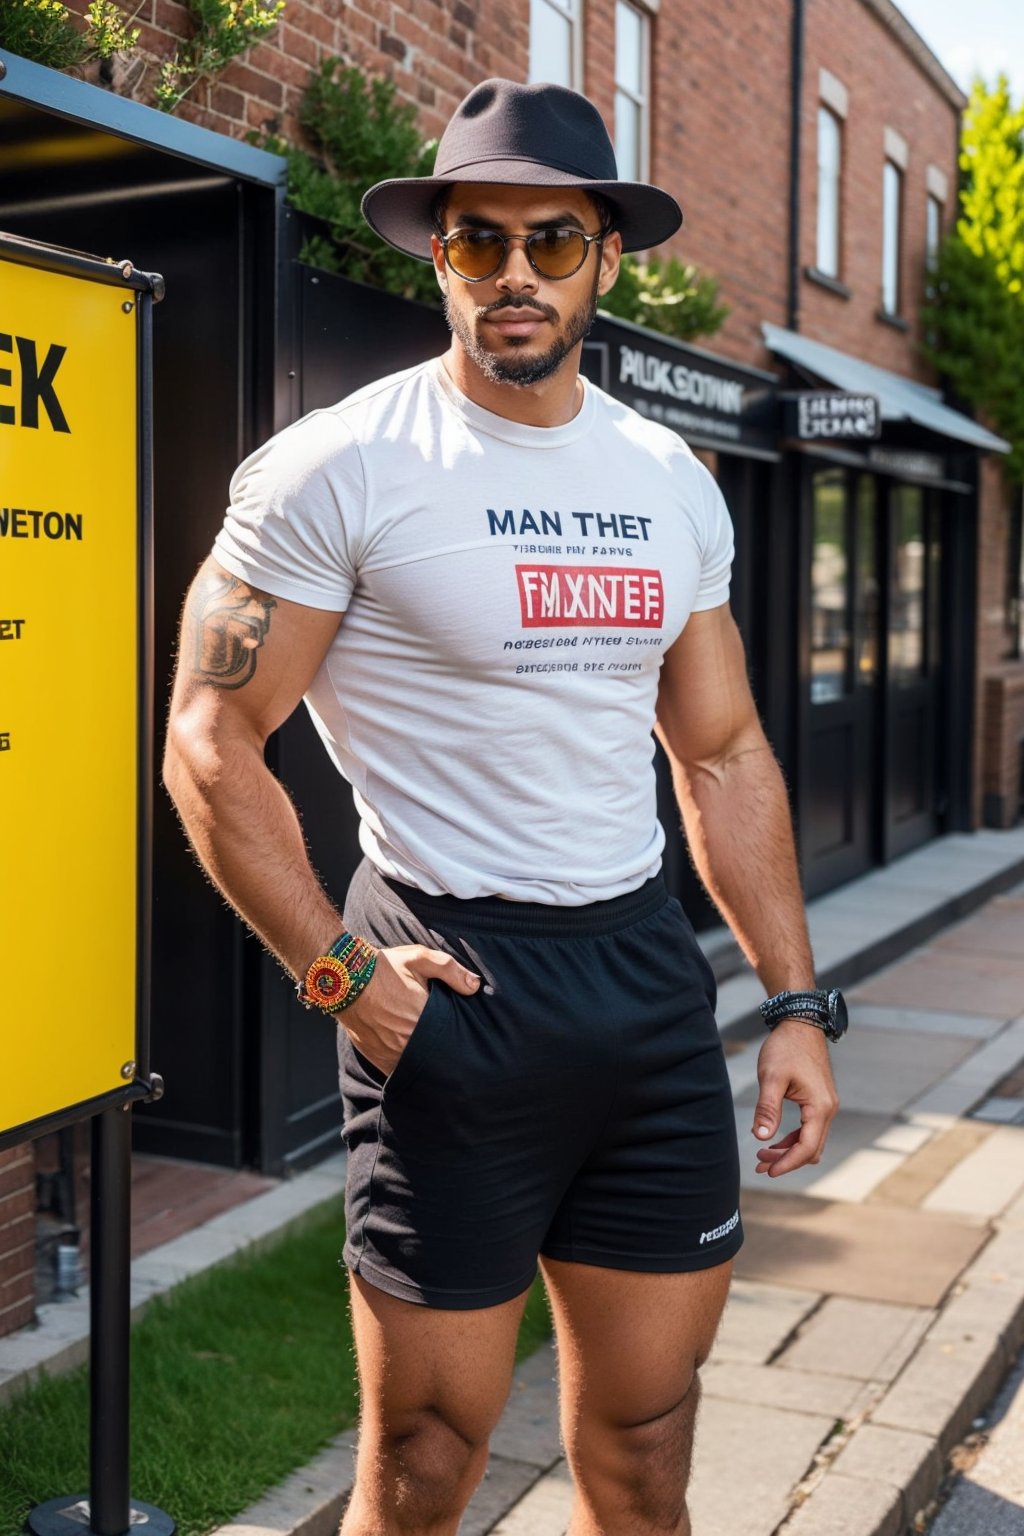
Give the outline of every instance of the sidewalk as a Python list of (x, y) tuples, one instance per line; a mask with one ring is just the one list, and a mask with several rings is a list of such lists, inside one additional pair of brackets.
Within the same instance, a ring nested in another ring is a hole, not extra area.
[[(842, 1105), (822, 1164), (771, 1184), (753, 1176), (755, 1145), (750, 1130), (760, 1036), (750, 1034), (746, 976), (723, 982), (725, 1035), (743, 1158), (746, 1241), (716, 1349), (705, 1370), (691, 1506), (697, 1536), (901, 1536), (938, 1490), (948, 1456), (995, 1393), (1024, 1340), (1024, 962), (1024, 884), (1002, 894), (950, 929), (936, 928), (1020, 876), (1024, 836), (1012, 833), (945, 841), (812, 905), (811, 920), (822, 977), (847, 967), (862, 978), (850, 991), (852, 1033), (834, 1055)], [(486, 1474), (461, 1527), (462, 1536), (562, 1536), (572, 1493), (558, 1442), (553, 1352), (549, 1345), (520, 1366)], [(138, 1305), (177, 1280), (277, 1231), (336, 1194), (343, 1177), (340, 1158), (248, 1202), (142, 1257), (133, 1268), (133, 1301)], [(326, 1536), (335, 1529), (352, 1474), (351, 1432), (224, 1532)], [(43, 1363), (50, 1372), (84, 1357), (84, 1297), (69, 1306), (41, 1308), (42, 1327), (0, 1341), (0, 1396)], [(908, 954), (898, 946), (908, 933), (929, 942)], [(904, 957), (869, 974), (871, 956), (890, 956)]]

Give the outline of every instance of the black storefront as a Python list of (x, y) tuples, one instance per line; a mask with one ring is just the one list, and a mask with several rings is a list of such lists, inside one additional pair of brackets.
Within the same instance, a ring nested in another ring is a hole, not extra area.
[[(966, 443), (885, 411), (880, 442), (855, 447), (787, 442), (783, 437), (781, 394), (808, 384), (873, 389), (799, 365), (778, 343), (787, 381), (602, 315), (587, 341), (582, 368), (590, 378), (639, 411), (680, 432), (713, 467), (734, 515), (737, 548), (733, 600), (759, 705), (792, 787), (809, 889), (824, 889), (946, 827), (966, 825), (972, 653), (976, 455), (981, 443)], [(134, 263), (165, 276), (168, 296), (154, 316), (156, 672), (158, 694), (170, 676), (180, 598), (220, 523), (229, 475), (239, 459), (277, 428), (381, 375), (439, 352), (447, 341), (441, 314), (299, 264), (300, 220), (285, 207), (283, 160), (6, 55), (0, 86), (0, 229)], [(280, 971), (226, 910), (194, 865), (162, 788), (154, 786), (153, 1065), (167, 1080), (167, 1096), (137, 1113), (137, 1144), (151, 1151), (279, 1172), (314, 1161), (337, 1147), (338, 1113), (331, 1031), (313, 1030)], [(318, 869), (339, 902), (358, 858), (354, 812), (302, 709), (272, 743), (271, 762), (294, 794)], [(669, 881), (701, 926), (715, 919), (691, 872), (663, 763), (658, 783)]]
[(787, 523), (797, 554), (794, 784), (805, 884), (809, 894), (822, 892), (948, 831), (969, 829), (974, 675), (979, 453), (1006, 450), (1004, 442), (943, 402), (940, 393), (794, 332), (765, 324), (765, 344), (789, 373), (781, 395), (780, 432), (791, 499)]

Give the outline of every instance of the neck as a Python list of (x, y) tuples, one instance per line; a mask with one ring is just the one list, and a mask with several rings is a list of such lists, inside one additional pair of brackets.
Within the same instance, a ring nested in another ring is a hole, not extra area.
[(452, 344), (442, 363), (458, 389), (471, 401), (498, 416), (527, 425), (548, 428), (565, 425), (575, 417), (582, 405), (583, 389), (578, 374), (582, 343), (573, 348), (553, 375), (541, 382), (524, 386), (490, 380), (464, 351), (457, 338), (453, 337)]

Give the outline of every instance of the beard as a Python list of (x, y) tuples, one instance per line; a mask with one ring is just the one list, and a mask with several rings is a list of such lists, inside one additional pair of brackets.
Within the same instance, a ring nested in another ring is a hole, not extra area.
[[(600, 270), (598, 270), (589, 297), (569, 318), (563, 330), (545, 351), (532, 355), (517, 355), (517, 349), (528, 345), (529, 338), (504, 338), (509, 350), (501, 353), (493, 352), (482, 345), (473, 330), (473, 318), (452, 304), (447, 289), (443, 295), (444, 313), (449, 326), (470, 359), (490, 382), (525, 387), (544, 381), (556, 373), (572, 350), (586, 337), (596, 317)], [(528, 309), (542, 313), (551, 321), (557, 323), (559, 313), (551, 307), (524, 296), (511, 296), (477, 310), (477, 317), (498, 310)]]

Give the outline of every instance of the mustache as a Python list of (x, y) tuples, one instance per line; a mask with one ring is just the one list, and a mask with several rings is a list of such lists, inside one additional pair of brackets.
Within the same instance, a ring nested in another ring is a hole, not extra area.
[(493, 302), (477, 309), (477, 318), (485, 318), (495, 314), (522, 309), (556, 323), (559, 319), (558, 311), (551, 306), (525, 296), (513, 295)]

